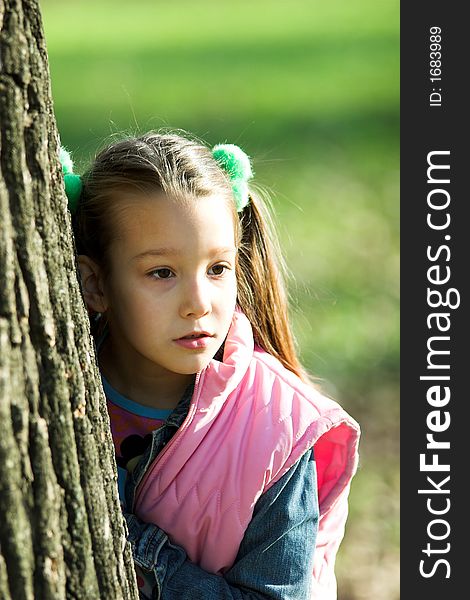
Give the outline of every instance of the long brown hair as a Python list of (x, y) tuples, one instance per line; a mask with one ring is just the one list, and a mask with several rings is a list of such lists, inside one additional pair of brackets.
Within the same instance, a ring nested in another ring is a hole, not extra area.
[[(262, 192), (250, 188), (250, 201), (240, 214), (236, 212), (229, 176), (220, 167), (205, 144), (185, 132), (168, 132), (160, 130), (149, 132), (139, 136), (127, 136), (108, 145), (98, 152), (91, 166), (82, 178), (83, 188), (77, 210), (72, 220), (77, 253), (90, 256), (100, 267), (105, 281), (110, 275), (110, 248), (114, 235), (110, 213), (110, 207), (124, 190), (147, 192), (160, 191), (176, 199), (187, 200), (219, 193), (233, 212), (238, 244), (237, 275), (238, 304), (251, 323), (256, 343), (266, 351), (279, 359), (284, 366), (305, 381), (313, 382), (299, 361), (289, 319), (288, 300), (286, 289), (286, 269), (279, 246), (267, 198), (263, 198)], [(100, 335), (106, 323), (103, 317), (96, 323), (96, 315), (90, 314), (93, 336)]]

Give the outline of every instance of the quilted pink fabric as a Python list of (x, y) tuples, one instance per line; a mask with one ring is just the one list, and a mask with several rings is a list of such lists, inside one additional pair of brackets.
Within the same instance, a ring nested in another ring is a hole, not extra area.
[(334, 566), (337, 549), (343, 537), (348, 508), (347, 501), (350, 483), (358, 464), (359, 426), (337, 403), (323, 395), (283, 367), (279, 361), (254, 344), (251, 326), (243, 312), (236, 310), (225, 344), (223, 361), (212, 360), (196, 377), (195, 389), (187, 416), (183, 424), (149, 468), (137, 490), (134, 511), (142, 520), (156, 524), (168, 534), (171, 541), (185, 548), (189, 559), (209, 572), (223, 574), (233, 563), (258, 498), (294, 464), (304, 453), (314, 446), (320, 509), (320, 517), (313, 571), (313, 597), (325, 600), (336, 598), (336, 584)]

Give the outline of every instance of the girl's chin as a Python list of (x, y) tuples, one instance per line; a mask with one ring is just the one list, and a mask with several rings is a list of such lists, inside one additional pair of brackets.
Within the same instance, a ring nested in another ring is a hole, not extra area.
[(186, 375), (195, 374), (204, 369), (210, 362), (213, 356), (199, 356), (197, 357), (188, 357), (188, 359), (183, 361), (179, 361), (178, 368), (174, 370), (182, 375)]

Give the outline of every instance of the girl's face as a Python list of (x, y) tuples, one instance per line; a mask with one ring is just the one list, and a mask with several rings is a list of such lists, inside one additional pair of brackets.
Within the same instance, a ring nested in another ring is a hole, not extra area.
[[(116, 228), (118, 236), (111, 247), (111, 275), (105, 290), (111, 332), (117, 342), (118, 350), (125, 353), (150, 373), (156, 365), (158, 374), (163, 370), (181, 374), (193, 374), (205, 367), (224, 341), (230, 326), (236, 303), (237, 291), (235, 271), (236, 247), (233, 217), (225, 200), (217, 196), (202, 198), (186, 203), (177, 202), (160, 195), (150, 199), (141, 199), (128, 205), (119, 203), (116, 209)], [(199, 339), (182, 339), (196, 332), (205, 332), (205, 336)]]

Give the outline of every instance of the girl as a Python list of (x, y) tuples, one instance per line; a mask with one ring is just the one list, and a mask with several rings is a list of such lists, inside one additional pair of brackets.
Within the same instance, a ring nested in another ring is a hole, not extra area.
[(220, 145), (210, 150), (198, 141), (175, 133), (153, 132), (119, 141), (101, 151), (84, 177), (74, 175), (69, 157), (61, 155), (79, 262), (82, 290), (89, 310), (117, 458), (120, 497), (133, 552), (141, 598), (227, 600), (336, 598), (334, 559), (344, 532), (350, 483), (357, 466), (358, 425), (339, 405), (316, 390), (297, 358), (288, 319), (286, 297), (277, 247), (263, 201), (247, 186), (252, 174), (249, 159), (237, 145)]

